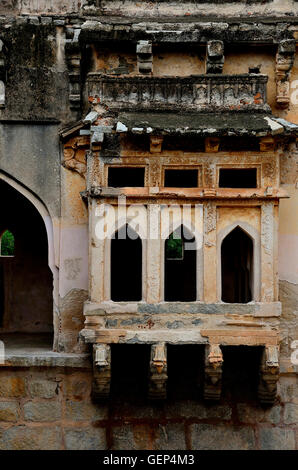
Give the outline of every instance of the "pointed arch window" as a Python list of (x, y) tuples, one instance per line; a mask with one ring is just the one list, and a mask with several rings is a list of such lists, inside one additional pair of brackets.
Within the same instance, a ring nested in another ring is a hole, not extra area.
[(12, 232), (8, 230), (5, 230), (2, 234), (0, 238), (0, 256), (14, 256), (15, 252), (15, 240), (14, 236)]
[(164, 301), (180, 301), (182, 302), (195, 301), (197, 297), (197, 272), (196, 274), (197, 256), (195, 238), (184, 226), (180, 226), (179, 228), (173, 231), (165, 241), (164, 277)]
[(138, 301), (142, 300), (142, 241), (138, 234), (128, 225), (126, 225), (115, 233), (114, 237), (111, 241), (111, 300), (116, 301)]
[(250, 236), (238, 226), (227, 235), (223, 241), (221, 247), (221, 259), (222, 281), (222, 301), (229, 303), (247, 303), (253, 300), (253, 242)]

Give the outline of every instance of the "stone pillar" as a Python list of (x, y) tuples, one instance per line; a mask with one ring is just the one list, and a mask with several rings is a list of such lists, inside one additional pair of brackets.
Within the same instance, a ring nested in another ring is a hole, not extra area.
[(261, 361), (260, 372), (260, 377), (258, 390), (258, 394), (260, 402), (264, 404), (274, 404), (277, 392), (277, 383), (279, 379), (279, 353), (278, 346), (265, 346), (263, 352)]
[(205, 400), (219, 400), (221, 395), (222, 381), (222, 371), (223, 357), (221, 349), (219, 344), (207, 344), (205, 351), (205, 372), (204, 395)]
[(168, 376), (167, 375), (167, 349), (165, 343), (159, 343), (151, 345), (150, 375), (149, 382), (149, 390), (148, 395), (150, 399), (157, 400), (161, 400), (166, 399), (167, 393), (167, 388), (166, 390)]
[(92, 395), (95, 400), (108, 398), (110, 393), (111, 371), (111, 349), (110, 345), (104, 344), (93, 344), (93, 374)]

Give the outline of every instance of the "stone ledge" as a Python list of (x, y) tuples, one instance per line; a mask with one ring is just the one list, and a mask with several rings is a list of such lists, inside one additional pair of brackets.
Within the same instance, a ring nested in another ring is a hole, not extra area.
[(78, 368), (91, 369), (91, 365), (89, 357), (89, 354), (59, 353), (55, 353), (50, 351), (47, 353), (28, 353), (25, 351), (17, 353), (9, 353), (5, 355), (5, 364), (0, 364), (0, 368), (3, 367), (63, 367)]

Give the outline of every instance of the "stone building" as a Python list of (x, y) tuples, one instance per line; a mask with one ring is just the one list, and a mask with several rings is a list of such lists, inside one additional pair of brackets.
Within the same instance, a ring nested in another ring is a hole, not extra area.
[(165, 0), (161, 1), (99, 0), (2, 0), (0, 4), (0, 190), (2, 198), (0, 229), (0, 449), (298, 449), (298, 154), (297, 150), (298, 116), (297, 0)]

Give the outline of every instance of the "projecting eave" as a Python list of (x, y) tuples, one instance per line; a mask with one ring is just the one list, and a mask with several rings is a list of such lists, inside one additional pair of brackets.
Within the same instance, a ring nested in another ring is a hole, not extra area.
[(256, 114), (236, 112), (234, 113), (153, 113), (123, 113), (119, 114), (116, 126), (116, 132), (122, 133), (158, 135), (180, 135), (185, 134), (201, 136), (249, 136), (262, 137), (270, 135), (298, 135), (298, 126), (282, 119), (272, 117), (271, 115), (257, 113)]

